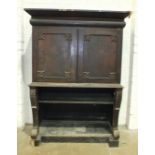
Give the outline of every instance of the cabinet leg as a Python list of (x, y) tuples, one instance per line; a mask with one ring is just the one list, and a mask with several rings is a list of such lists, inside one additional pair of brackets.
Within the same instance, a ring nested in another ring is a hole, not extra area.
[(109, 137), (109, 147), (118, 147), (119, 145), (119, 141), (120, 135), (118, 129), (113, 129), (112, 131), (112, 135), (113, 136)]
[(119, 140), (112, 137), (110, 137), (109, 140), (108, 145), (109, 143), (109, 147), (118, 147), (119, 145)]
[(34, 139), (37, 137), (38, 133), (38, 129), (37, 128), (33, 128), (31, 131), (31, 138)]
[(113, 129), (113, 134), (112, 132), (114, 139), (119, 139), (120, 137), (120, 135), (118, 129)]
[(41, 137), (38, 135), (36, 138), (36, 140), (35, 138), (33, 142), (35, 143), (33, 143), (35, 147), (36, 146), (40, 146), (39, 145), (41, 141)]
[(37, 128), (33, 128), (31, 132), (31, 137), (33, 141), (33, 146), (38, 146), (40, 144), (41, 138), (38, 134), (38, 129)]

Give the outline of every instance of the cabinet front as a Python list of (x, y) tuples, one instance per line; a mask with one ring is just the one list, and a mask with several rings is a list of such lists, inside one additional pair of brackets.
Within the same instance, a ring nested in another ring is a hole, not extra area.
[(105, 82), (112, 83), (119, 82), (120, 78), (120, 62), (121, 48), (120, 50), (121, 44), (121, 30), (117, 29), (107, 28), (81, 28), (79, 31), (79, 39), (78, 46), (79, 44), (78, 56), (79, 54), (78, 61), (78, 81), (81, 82)]
[(33, 69), (33, 81), (62, 82), (74, 82), (76, 77), (75, 76), (76, 60), (75, 56), (76, 54), (77, 42), (76, 31), (72, 28), (67, 27), (35, 27), (33, 33), (33, 38), (34, 36), (33, 43), (34, 41), (33, 64), (34, 68)]

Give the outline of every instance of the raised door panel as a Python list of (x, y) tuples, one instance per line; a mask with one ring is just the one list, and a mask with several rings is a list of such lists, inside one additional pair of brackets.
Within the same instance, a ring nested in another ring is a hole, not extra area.
[(35, 53), (34, 60), (35, 65), (34, 74), (34, 81), (38, 81), (57, 82), (74, 82), (76, 77), (75, 78), (76, 58), (77, 37), (77, 35), (76, 31), (72, 28), (54, 27), (38, 27), (36, 33), (38, 34), (35, 41), (35, 45), (36, 47), (34, 53)]
[(120, 81), (120, 68), (121, 46), (121, 31), (120, 29), (104, 28), (84, 28), (79, 30), (79, 49), (78, 54), (79, 52), (78, 63), (78, 81), (81, 82), (99, 82), (116, 83)]

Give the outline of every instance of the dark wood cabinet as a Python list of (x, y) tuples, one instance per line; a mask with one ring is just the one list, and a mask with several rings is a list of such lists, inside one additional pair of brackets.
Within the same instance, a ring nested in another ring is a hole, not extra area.
[(121, 45), (121, 29), (98, 28), (96, 27), (90, 28), (68, 27), (61, 27), (49, 26), (47, 27), (36, 27), (36, 34), (34, 40), (36, 54), (33, 58), (36, 65), (36, 69), (34, 71), (34, 81), (59, 82), (83, 82), (102, 83), (106, 82), (111, 83), (116, 83), (120, 81), (120, 63), (121, 49), (120, 51)]
[(111, 146), (118, 146), (119, 135), (118, 128), (118, 119), (122, 93), (122, 87), (120, 83), (121, 69), (122, 41), (122, 32), (125, 25), (124, 18), (128, 16), (130, 12), (112, 11), (101, 11), (63, 10), (36, 9), (25, 9), (31, 16), (30, 22), (33, 27), (32, 39), (33, 71), (33, 80), (30, 86), (30, 94), (33, 116), (33, 128), (31, 136), (35, 143), (37, 145), (40, 140), (45, 142), (52, 141), (72, 141), (77, 142), (81, 141), (92, 142), (107, 142)]

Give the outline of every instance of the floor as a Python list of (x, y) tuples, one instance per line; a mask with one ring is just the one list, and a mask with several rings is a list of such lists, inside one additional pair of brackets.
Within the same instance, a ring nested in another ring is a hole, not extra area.
[(16, 144), (18, 145), (17, 152), (18, 150), (18, 155), (44, 155), (42, 154), (49, 155), (138, 155), (138, 134), (136, 130), (127, 130), (124, 128), (120, 128), (120, 146), (116, 148), (108, 148), (110, 147), (106, 144), (98, 143), (43, 143), (38, 147), (34, 147), (32, 144), (32, 142), (29, 135), (29, 129), (28, 127), (23, 129), (18, 129), (18, 135), (17, 139), (18, 143)]

